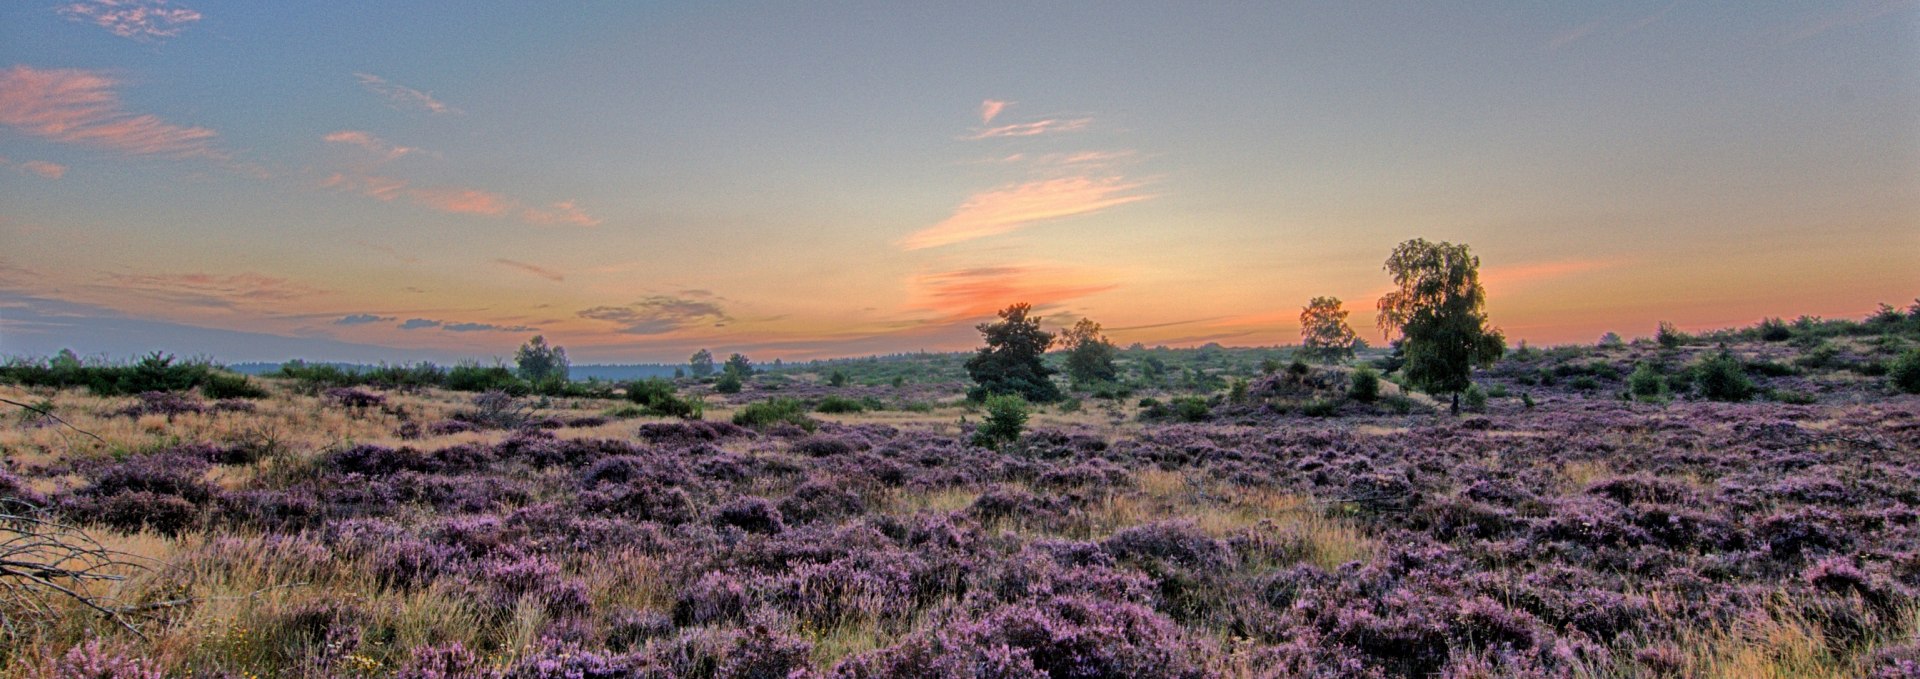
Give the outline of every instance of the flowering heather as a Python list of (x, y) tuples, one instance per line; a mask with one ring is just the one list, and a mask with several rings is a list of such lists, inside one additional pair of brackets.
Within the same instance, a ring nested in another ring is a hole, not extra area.
[[(123, 598), (143, 604), (206, 597), (141, 621), (143, 631), (176, 651), (148, 664), (139, 638), (96, 625), (97, 643), (45, 633), (31, 658), (0, 652), (0, 667), (65, 676), (272, 676), (525, 677), (1466, 677), (1703, 676), (1746, 657), (1825, 668), (1826, 676), (1914, 677), (1920, 589), (1920, 400), (1909, 396), (1812, 406), (1768, 401), (1646, 403), (1548, 393), (1531, 409), (1494, 399), (1487, 412), (1463, 419), (1354, 410), (1338, 420), (1254, 409), (1190, 423), (1047, 424), (996, 450), (974, 445), (951, 421), (749, 429), (722, 422), (591, 423), (592, 431), (530, 427), (452, 434), (427, 424), (400, 441), (376, 435), (253, 456), (210, 435), (124, 454), (16, 462), (0, 473), (0, 498), (48, 505), (58, 518), (131, 542), (163, 540), (170, 568), (127, 581)], [(423, 408), (418, 395), (386, 394), (425, 421), (473, 404), (462, 398)], [(1332, 389), (1309, 374), (1264, 380), (1256, 393)], [(553, 414), (563, 425), (603, 404)]]

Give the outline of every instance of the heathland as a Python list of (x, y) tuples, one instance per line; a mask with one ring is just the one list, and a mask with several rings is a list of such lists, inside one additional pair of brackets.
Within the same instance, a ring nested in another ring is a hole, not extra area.
[(921, 355), (715, 370), (711, 356), (675, 380), (579, 382), (500, 367), (344, 369), (295, 364), (264, 378), (159, 356), (117, 367), (66, 356), (7, 364), (0, 396), (15, 404), (0, 437), (0, 675), (66, 677), (1912, 677), (1920, 670), (1920, 361), (1920, 305), (1857, 320), (1764, 321), (1748, 328), (1506, 351), (1459, 391), (1436, 398), (1410, 390), (1404, 352), (1344, 344), (1342, 350), (1111, 347), (1092, 332), (1075, 336), (1096, 355), (1045, 354), (1036, 371), (1051, 393), (1031, 401), (981, 392), (982, 363), (965, 355)]

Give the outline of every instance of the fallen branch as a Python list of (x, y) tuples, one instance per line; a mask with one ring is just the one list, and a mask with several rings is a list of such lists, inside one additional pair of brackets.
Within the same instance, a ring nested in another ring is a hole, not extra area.
[(0, 397), (0, 403), (16, 406), (38, 414), (87, 436), (103, 444), (108, 442), (104, 439), (91, 432), (80, 428), (58, 417), (48, 410), (35, 406)]

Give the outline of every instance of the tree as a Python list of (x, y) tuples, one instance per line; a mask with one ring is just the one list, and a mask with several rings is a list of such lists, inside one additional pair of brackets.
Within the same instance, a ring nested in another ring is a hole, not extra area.
[(1039, 318), (1028, 318), (1032, 305), (1025, 303), (1016, 303), (999, 312), (1000, 322), (979, 324), (976, 328), (983, 334), (987, 345), (965, 363), (965, 367), (977, 386), (969, 391), (969, 399), (980, 400), (991, 394), (1018, 394), (1031, 402), (1052, 402), (1061, 399), (1060, 391), (1050, 378), (1056, 371), (1044, 365), (1042, 357), (1054, 341), (1054, 335), (1041, 329)]
[(1342, 308), (1342, 301), (1335, 297), (1325, 296), (1313, 298), (1301, 313), (1302, 355), (1327, 363), (1336, 363), (1354, 356), (1358, 339), (1346, 319), (1350, 313)]
[(1114, 362), (1116, 347), (1101, 334), (1101, 325), (1084, 317), (1071, 328), (1061, 331), (1060, 343), (1067, 353), (1066, 366), (1068, 374), (1076, 384), (1085, 385), (1114, 381), (1119, 374)]
[(723, 367), (723, 372), (741, 379), (749, 378), (755, 373), (755, 369), (749, 359), (740, 353), (734, 353), (728, 358)]
[(516, 360), (519, 376), (531, 383), (538, 384), (551, 380), (564, 381), (568, 378), (570, 364), (563, 347), (549, 346), (543, 336), (537, 335), (521, 346), (516, 354)]
[(1498, 329), (1488, 327), (1484, 308), (1485, 292), (1478, 280), (1479, 261), (1465, 245), (1414, 239), (1399, 244), (1383, 265), (1398, 288), (1378, 299), (1378, 327), (1389, 337), (1400, 333), (1405, 360), (1404, 373), (1410, 383), (1431, 394), (1452, 394), (1451, 412), (1458, 415), (1460, 394), (1472, 386), (1471, 373), (1474, 367), (1488, 367), (1504, 353), (1504, 337)]
[(691, 374), (696, 378), (702, 378), (712, 375), (715, 369), (713, 356), (709, 350), (703, 348), (692, 355), (689, 361)]

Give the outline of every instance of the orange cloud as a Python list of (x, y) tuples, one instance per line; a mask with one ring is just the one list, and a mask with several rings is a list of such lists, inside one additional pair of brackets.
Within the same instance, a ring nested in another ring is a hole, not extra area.
[(1083, 130), (1092, 122), (1092, 118), (1078, 118), (1076, 119), (1048, 119), (1026, 123), (1019, 123), (985, 129), (977, 131), (965, 139), (972, 140), (1007, 137), (1026, 137), (1061, 132), (1070, 132)]
[(202, 16), (199, 12), (182, 7), (169, 7), (166, 0), (87, 0), (60, 7), (58, 12), (70, 20), (87, 22), (106, 29), (119, 37), (147, 40), (177, 36), (183, 26), (201, 20)]
[(1018, 265), (971, 268), (916, 276), (910, 283), (914, 299), (911, 308), (939, 314), (938, 323), (945, 323), (989, 316), (1012, 303), (1025, 302), (1041, 307), (1113, 289), (1118, 286), (1085, 274), (1040, 266)]
[(526, 207), (520, 202), (497, 193), (476, 188), (458, 187), (413, 187), (407, 180), (373, 175), (335, 173), (320, 182), (320, 186), (355, 192), (384, 201), (404, 196), (414, 203), (441, 212), (487, 216), (497, 216), (514, 213), (527, 223), (537, 225), (569, 224), (583, 226), (596, 226), (602, 221), (586, 213), (570, 201), (562, 201), (545, 208)]
[(389, 160), (393, 160), (418, 151), (418, 148), (395, 145), (367, 132), (351, 130), (344, 130), (331, 133), (323, 137), (323, 141), (357, 146)]
[(94, 72), (76, 69), (41, 70), (25, 66), (15, 66), (0, 75), (0, 124), (58, 142), (92, 145), (128, 154), (224, 157), (212, 144), (217, 134), (210, 129), (172, 125), (152, 115), (136, 114), (125, 111), (113, 88), (119, 84), (115, 80)]
[(46, 161), (34, 160), (28, 160), (20, 165), (25, 170), (49, 179), (61, 179), (69, 168), (67, 166)]
[(504, 258), (491, 260), (497, 264), (517, 269), (557, 282), (565, 281), (564, 275), (556, 271), (528, 263)]
[(364, 88), (387, 99), (397, 108), (423, 110), (433, 114), (460, 114), (460, 111), (436, 99), (427, 93), (391, 82), (379, 76), (365, 73), (354, 73), (355, 77), (359, 80)]
[(208, 273), (150, 274), (122, 274), (108, 276), (116, 292), (134, 294), (181, 305), (225, 309), (298, 299), (321, 294), (326, 291), (286, 279), (249, 272), (231, 275), (220, 275)]
[(563, 201), (551, 204), (548, 208), (527, 208), (522, 211), (522, 219), (530, 224), (543, 225), (571, 225), (589, 227), (600, 225), (603, 221), (584, 212), (571, 201)]
[(459, 214), (473, 214), (491, 216), (502, 214), (510, 209), (511, 204), (509, 200), (495, 193), (477, 189), (451, 187), (453, 188), (421, 188), (411, 189), (406, 193), (415, 202), (428, 208), (444, 212)]
[(903, 249), (914, 250), (951, 244), (1012, 231), (1035, 222), (1091, 213), (1111, 207), (1148, 199), (1153, 196), (1136, 192), (1145, 184), (1118, 177), (1097, 178), (1085, 177), (1071, 177), (1013, 185), (974, 195), (964, 203), (947, 220), (907, 236), (898, 243)]
[(1620, 262), (1615, 260), (1593, 259), (1575, 259), (1488, 267), (1479, 272), (1482, 285), (1490, 289), (1507, 287), (1525, 283), (1558, 278), (1619, 266)]
[(982, 102), (980, 109), (980, 113), (982, 120), (982, 124), (988, 124), (1013, 102), (988, 99)]

